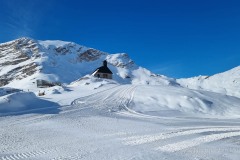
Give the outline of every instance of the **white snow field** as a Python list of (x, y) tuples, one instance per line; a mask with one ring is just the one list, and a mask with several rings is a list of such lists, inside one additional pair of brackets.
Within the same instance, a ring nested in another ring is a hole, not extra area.
[[(233, 97), (211, 92), (186, 89), (178, 86), (123, 85), (115, 84), (110, 81), (101, 81), (101, 86), (96, 82), (88, 85), (84, 85), (79, 82), (70, 85), (63, 89), (53, 87), (48, 90), (46, 96), (34, 98), (43, 101), (50, 101), (54, 103), (53, 108), (55, 112), (43, 107), (50, 107), (48, 103), (35, 110), (28, 108), (23, 112), (5, 112), (0, 118), (0, 160), (18, 160), (22, 159), (41, 160), (90, 159), (174, 159), (216, 159), (220, 160), (233, 159), (239, 159), (240, 151), (240, 98)], [(12, 98), (15, 93), (14, 92), (7, 96), (12, 102)], [(29, 94), (20, 92), (16, 94)], [(55, 104), (61, 105), (56, 108)]]

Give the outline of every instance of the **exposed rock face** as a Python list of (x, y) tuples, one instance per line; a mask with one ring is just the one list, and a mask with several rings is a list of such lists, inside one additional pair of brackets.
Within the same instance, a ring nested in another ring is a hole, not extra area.
[(27, 77), (28, 76), (32, 75), (39, 70), (37, 70), (37, 65), (34, 63), (30, 63), (32, 64), (29, 64), (15, 68), (11, 70), (7, 73), (3, 75), (0, 76), (0, 86), (2, 86), (7, 85), (10, 81), (14, 79), (19, 80), (20, 80)]
[(39, 55), (39, 48), (37, 43), (33, 40), (26, 38), (22, 38), (17, 40), (6, 43), (0, 44), (0, 86), (3, 86), (7, 84), (11, 81), (15, 79), (17, 80), (22, 79), (33, 74), (38, 71), (37, 70), (37, 64), (33, 62)]
[(134, 66), (134, 63), (129, 57), (126, 53), (121, 53), (119, 54), (108, 55), (107, 57), (107, 61), (113, 65), (121, 68), (130, 68)]
[(50, 46), (49, 45), (48, 50), (51, 48), (55, 48), (53, 49), (55, 54), (58, 55), (65, 55), (73, 53), (77, 52), (75, 53), (81, 52), (81, 48), (83, 47), (78, 47), (77, 44), (75, 44), (70, 42), (66, 45), (56, 47), (54, 46)]
[(79, 60), (80, 62), (85, 61), (94, 61), (98, 59), (103, 55), (105, 55), (107, 54), (100, 51), (93, 49), (89, 49), (79, 55)]

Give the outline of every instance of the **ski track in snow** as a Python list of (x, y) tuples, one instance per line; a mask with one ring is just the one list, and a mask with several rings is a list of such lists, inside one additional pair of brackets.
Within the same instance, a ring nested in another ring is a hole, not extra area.
[[(154, 135), (134, 136), (122, 138), (123, 144), (132, 146), (141, 145), (147, 143), (158, 142), (158, 141), (177, 137), (182, 136), (186, 136), (195, 134), (196, 135), (202, 133), (213, 132), (213, 134), (214, 135), (209, 135), (196, 138), (197, 139), (192, 139), (167, 145), (165, 146), (159, 147), (155, 150), (167, 152), (173, 152), (192, 147), (205, 143), (220, 140), (226, 138), (237, 136), (240, 136), (240, 132), (234, 132), (236, 131), (240, 131), (240, 127), (230, 127), (223, 126), (225, 127), (211, 127), (200, 129), (194, 129), (192, 128), (188, 130), (179, 130), (168, 133), (165, 133)], [(136, 88), (136, 86), (131, 87), (127, 87), (123, 86), (125, 87), (116, 88), (106, 95), (105, 93), (96, 94), (89, 96), (85, 98), (81, 98), (74, 101), (73, 104), (78, 105), (78, 104), (82, 105), (83, 104), (87, 106), (93, 106), (96, 108), (111, 106), (111, 104), (116, 104), (119, 108), (119, 112), (122, 108), (126, 111), (118, 113), (116, 114), (123, 115), (133, 115), (137, 117), (152, 118), (158, 118), (155, 116), (151, 116), (136, 112), (129, 108), (129, 103), (130, 104), (134, 96), (134, 91)], [(226, 133), (222, 133), (218, 134), (214, 132), (228, 132)]]
[[(39, 115), (39, 114), (10, 117), (8, 124), (2, 123), (0, 125), (1, 129), (13, 132), (17, 131), (16, 126), (42, 121), (49, 120), (54, 120), (64, 118), (74, 117), (74, 115), (78, 115), (83, 111), (90, 111), (86, 113), (94, 114), (93, 113), (103, 114), (111, 117), (112, 114), (114, 114), (125, 117), (127, 116), (141, 119), (146, 118), (160, 121), (173, 118), (169, 118), (146, 115), (143, 113), (139, 113), (131, 109), (131, 105), (134, 98), (134, 93), (137, 87), (132, 85), (124, 85), (122, 86), (117, 86), (88, 96), (79, 98), (73, 101), (71, 106), (67, 106), (60, 108), (63, 110), (58, 114), (47, 114)], [(105, 139), (114, 139), (120, 141), (124, 145), (130, 147), (139, 147), (150, 144), (155, 144), (147, 149), (158, 152), (175, 152), (212, 142), (228, 138), (240, 136), (240, 127), (228, 126), (219, 126), (214, 124), (210, 126), (182, 127), (175, 129), (170, 129), (166, 132), (155, 134), (146, 134), (146, 132), (141, 135), (131, 132), (110, 132), (102, 135), (102, 142), (109, 142)], [(51, 155), (51, 152), (57, 153), (61, 153), (62, 146), (53, 145), (48, 151), (43, 150), (31, 151), (28, 152), (9, 154), (18, 149), (11, 145), (6, 147), (2, 147), (0, 160), (11, 160), (32, 159), (46, 155)], [(59, 155), (51, 160), (76, 159), (83, 159), (86, 155), (77, 153), (72, 155)], [(71, 118), (70, 122), (74, 125), (78, 126), (78, 122)], [(6, 142), (7, 140), (0, 140), (0, 142)], [(176, 140), (177, 136), (182, 138)], [(160, 143), (164, 141), (169, 143)], [(183, 120), (188, 121), (189, 119)]]
[(227, 133), (215, 134), (204, 136), (203, 136), (193, 139), (183, 141), (171, 144), (170, 144), (156, 148), (156, 150), (162, 151), (165, 152), (174, 152), (189, 148), (197, 146), (202, 144), (211, 142), (227, 138), (238, 136), (240, 136), (240, 132), (229, 132)]
[(42, 150), (43, 151), (39, 150), (41, 151), (36, 151), (21, 153), (12, 154), (0, 157), (0, 160), (14, 160), (29, 159), (34, 158), (34, 157), (42, 155), (47, 153), (46, 151)]
[[(4, 129), (4, 130), (8, 130), (14, 133), (16, 129), (15, 126), (27, 124), (32, 124), (36, 122), (40, 122), (44, 120), (52, 119), (60, 117), (65, 117), (69, 115), (71, 116), (83, 110), (92, 108), (101, 110), (102, 109), (108, 108), (107, 112), (116, 111), (123, 109), (126, 105), (130, 104), (133, 97), (133, 93), (136, 87), (137, 86), (133, 86), (127, 85), (129, 86), (117, 86), (106, 90), (99, 93), (95, 93), (89, 96), (80, 98), (74, 101), (71, 106), (61, 107), (62, 111), (58, 114), (46, 114), (38, 115), (40, 114), (26, 115), (22, 115), (18, 117), (11, 116), (7, 124), (3, 123), (0, 124), (0, 127)], [(0, 160), (11, 160), (26, 159), (30, 159), (34, 157), (39, 156), (47, 152), (43, 151), (34, 151), (30, 152), (12, 154), (1, 156)], [(14, 146), (8, 146), (5, 148), (4, 146), (1, 150), (2, 153), (10, 153), (15, 150)], [(76, 156), (59, 157), (54, 159), (79, 159), (83, 156), (75, 155)], [(105, 137), (108, 137), (121, 135), (125, 135), (125, 133), (115, 133), (113, 134), (105, 135)], [(86, 100), (88, 103), (81, 104), (81, 100)], [(117, 104), (116, 107), (112, 107), (112, 104)], [(54, 148), (50, 149), (51, 150)]]
[(162, 133), (158, 135), (151, 135), (137, 136), (129, 137), (122, 140), (126, 142), (123, 143), (127, 145), (133, 145), (131, 146), (144, 144), (146, 143), (150, 143), (156, 141), (172, 138), (180, 136), (187, 136), (187, 135), (203, 133), (208, 132), (223, 132), (236, 131), (240, 131), (240, 127), (236, 127), (238, 128), (212, 128), (198, 129), (183, 131), (179, 130), (181, 131), (170, 133)]
[[(182, 130), (174, 131), (166, 133), (162, 133), (157, 135), (155, 135), (133, 136), (124, 138), (121, 138), (123, 142), (124, 145), (134, 146), (147, 144), (148, 143), (152, 143), (161, 144), (161, 141), (164, 140), (168, 139), (170, 143), (170, 144), (165, 145), (157, 147), (158, 148), (152, 148), (155, 150), (165, 152), (174, 152), (190, 148), (207, 143), (220, 140), (222, 139), (240, 136), (240, 127), (230, 128), (232, 127), (226, 127), (226, 126), (222, 128), (215, 128), (217, 127), (212, 128), (196, 129), (192, 129), (182, 131)], [(173, 139), (180, 136), (184, 136), (181, 140), (180, 142), (172, 143)], [(184, 137), (189, 135), (194, 135), (198, 138), (194, 138)], [(200, 133), (205, 133), (209, 135), (203, 136), (197, 134), (202, 134)], [(215, 132), (225, 132), (223, 133), (213, 133)], [(210, 133), (207, 132), (212, 132)], [(188, 139), (186, 140), (183, 139)]]
[[(126, 94), (128, 93), (129, 88), (130, 84), (128, 87), (123, 87), (124, 89), (124, 91), (122, 91), (122, 87), (119, 88), (119, 86), (115, 86), (111, 88), (107, 89), (103, 91), (98, 92), (91, 95), (74, 100), (70, 106), (65, 106), (61, 107), (61, 111), (62, 110), (59, 115), (57, 114), (42, 114), (26, 115), (22, 115), (25, 117), (22, 117), (20, 116), (13, 119), (12, 122), (8, 120), (8, 121), (7, 125), (0, 125), (2, 127), (10, 127), (21, 124), (25, 124), (31, 122), (49, 119), (55, 117), (60, 116), (58, 115), (64, 116), (64, 115), (73, 113), (77, 111), (80, 111), (84, 109), (92, 108), (92, 106), (100, 106), (99, 102), (97, 102), (97, 100), (99, 101), (103, 100), (100, 98), (104, 97), (106, 99), (110, 97), (112, 93), (111, 90), (114, 90), (115, 94), (120, 90)], [(84, 106), (80, 103), (78, 102), (82, 100), (82, 99), (86, 100), (90, 99), (90, 100), (91, 102), (92, 103), (84, 104)], [(38, 109), (39, 111), (49, 109), (49, 107), (45, 108), (42, 108)], [(23, 112), (25, 113), (30, 112), (27, 110)], [(117, 88), (117, 91), (113, 89)], [(105, 105), (108, 102), (104, 102)], [(109, 91), (110, 89), (110, 93), (108, 93)], [(91, 100), (92, 99), (94, 99), (94, 101)], [(108, 95), (108, 97), (105, 96)], [(18, 113), (20, 112), (15, 112)]]
[(91, 107), (97, 109), (106, 109), (106, 108), (110, 111), (119, 111), (123, 109), (124, 109), (125, 111), (132, 101), (134, 93), (134, 89), (135, 90), (137, 86), (127, 85), (123, 85), (125, 86), (120, 86), (112, 88), (112, 89), (85, 97), (80, 98), (75, 100), (72, 104), (75, 106), (86, 107)]

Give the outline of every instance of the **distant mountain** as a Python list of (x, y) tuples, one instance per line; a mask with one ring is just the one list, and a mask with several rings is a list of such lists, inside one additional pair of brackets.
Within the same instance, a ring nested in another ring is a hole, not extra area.
[(182, 85), (182, 86), (193, 89), (206, 90), (220, 93), (229, 95), (234, 96), (240, 97), (240, 66), (239, 66), (227, 71), (222, 73), (216, 74), (212, 76), (200, 76), (191, 78), (183, 79), (179, 79), (176, 81)]
[(57, 81), (63, 83), (70, 83), (86, 75), (90, 74), (98, 67), (102, 66), (102, 61), (106, 59), (109, 67), (113, 73), (113, 79), (120, 83), (145, 84), (170, 85), (178, 85), (174, 79), (159, 75), (154, 74), (148, 70), (137, 65), (132, 61), (126, 53), (109, 54), (95, 49), (86, 47), (72, 42), (66, 42), (57, 40), (53, 41), (48, 40), (44, 41), (36, 40), (29, 38), (21, 38), (9, 42), (0, 44), (0, 86), (6, 86), (18, 88), (32, 88), (38, 78), (51, 81)]

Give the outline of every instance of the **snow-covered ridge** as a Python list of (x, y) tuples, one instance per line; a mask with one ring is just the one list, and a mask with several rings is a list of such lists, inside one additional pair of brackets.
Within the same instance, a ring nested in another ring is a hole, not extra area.
[(240, 97), (240, 66), (239, 66), (227, 71), (222, 73), (216, 74), (212, 76), (200, 76), (191, 78), (183, 79), (179, 79), (176, 81), (182, 85), (182, 86), (187, 87), (192, 89), (196, 89), (205, 90), (216, 92), (224, 94), (228, 94), (228, 95)]
[(107, 66), (113, 71), (113, 79), (119, 83), (150, 84), (159, 84), (163, 85), (175, 83), (175, 80), (166, 77), (156, 76), (146, 69), (136, 65), (132, 59), (125, 53), (108, 54), (108, 53), (80, 45), (73, 42), (67, 42), (56, 40), (48, 40), (44, 41), (40, 40), (35, 40), (25, 37), (16, 40), (1, 44), (0, 45), (0, 86), (8, 85), (9, 87), (13, 86), (19, 88), (25, 87), (30, 84), (34, 85), (35, 79), (42, 79), (64, 83), (70, 83), (84, 76), (92, 73), (97, 68), (102, 65), (102, 60), (107, 60), (109, 65)]

